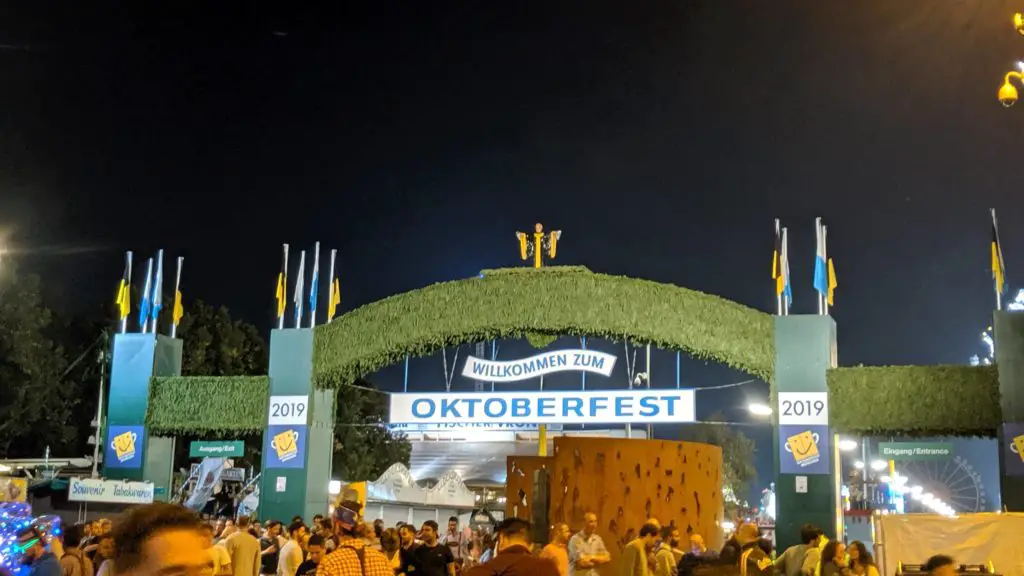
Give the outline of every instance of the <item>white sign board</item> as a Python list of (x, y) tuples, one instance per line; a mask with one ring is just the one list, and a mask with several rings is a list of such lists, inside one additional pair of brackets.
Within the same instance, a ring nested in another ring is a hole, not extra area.
[(309, 400), (308, 396), (296, 395), (290, 395), (286, 396), (270, 396), (268, 420), (268, 425), (303, 425), (307, 424), (308, 418), (308, 404)]
[(526, 380), (553, 373), (568, 371), (581, 371), (599, 374), (606, 377), (611, 375), (617, 358), (607, 353), (589, 350), (571, 349), (547, 352), (524, 359), (509, 361), (492, 361), (471, 356), (467, 357), (462, 374), (465, 377), (480, 381), (506, 383)]
[(281, 476), (276, 478), (275, 487), (277, 492), (285, 492), (287, 484), (287, 477)]
[(778, 397), (778, 416), (780, 425), (828, 425), (828, 392), (779, 392)]
[(804, 494), (808, 493), (808, 476), (795, 476), (795, 492), (800, 494)]
[(390, 395), (390, 424), (461, 423), (603, 424), (622, 423), (674, 423), (695, 421), (694, 390), (637, 390), (584, 391), (542, 391), (467, 393), (410, 393)]
[(137, 504), (151, 504), (154, 500), (154, 485), (150, 483), (80, 478), (71, 478), (69, 486), (68, 497), (69, 501), (108, 503)]

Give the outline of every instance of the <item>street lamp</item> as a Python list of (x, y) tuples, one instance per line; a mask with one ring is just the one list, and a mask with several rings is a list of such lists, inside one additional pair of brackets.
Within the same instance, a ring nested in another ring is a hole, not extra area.
[(1010, 107), (1014, 105), (1018, 98), (1018, 92), (1015, 86), (1011, 83), (1011, 79), (1015, 79), (1024, 84), (1024, 78), (1020, 72), (1010, 70), (1005, 74), (1003, 83), (998, 92), (998, 101), (1005, 107)]
[(856, 440), (848, 439), (841, 439), (838, 444), (839, 450), (846, 452), (854, 450), (859, 446)]
[(770, 416), (773, 411), (771, 407), (765, 404), (759, 403), (750, 403), (747, 408), (749, 412), (753, 415), (760, 416)]
[[(1024, 78), (1020, 72), (1024, 72), (1024, 67), (1019, 71), (1010, 71), (1005, 74), (1003, 83), (998, 92), (998, 101), (1005, 107), (1010, 107), (1014, 105), (1018, 99), (1018, 92), (1015, 86), (1011, 83), (1011, 79), (1015, 79), (1024, 85)], [(1024, 14), (1018, 12), (1013, 15), (1013, 25), (1018, 34), (1024, 35)], [(1021, 63), (1018, 63), (1018, 67), (1021, 67)]]

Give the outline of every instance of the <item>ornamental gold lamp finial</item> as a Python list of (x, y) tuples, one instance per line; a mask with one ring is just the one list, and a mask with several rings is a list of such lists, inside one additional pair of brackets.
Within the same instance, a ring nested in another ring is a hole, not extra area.
[(561, 231), (557, 230), (548, 233), (544, 232), (543, 224), (537, 222), (531, 239), (527, 233), (521, 232), (516, 233), (519, 244), (521, 260), (527, 260), (533, 257), (533, 268), (539, 268), (543, 266), (545, 257), (550, 260), (555, 259), (557, 252), (557, 244), (560, 239)]

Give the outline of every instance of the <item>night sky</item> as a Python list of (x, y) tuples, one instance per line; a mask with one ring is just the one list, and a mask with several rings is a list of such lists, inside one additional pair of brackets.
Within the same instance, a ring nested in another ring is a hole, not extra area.
[[(827, 2), (708, 0), (681, 2), (359, 2), (331, 8), (247, 7), (217, 3), (156, 9), (152, 3), (68, 3), (23, 2), (0, 17), (0, 225), (29, 268), (44, 274), (52, 294), (77, 311), (111, 301), (127, 248), (143, 258), (161, 247), (185, 258), (185, 295), (219, 304), (269, 330), (280, 246), (338, 248), (344, 309), (438, 281), (472, 276), (483, 268), (518, 265), (514, 232), (539, 221), (564, 231), (558, 263), (668, 282), (723, 296), (769, 312), (774, 305), (770, 268), (774, 217), (789, 227), (796, 312), (812, 312), (813, 217), (824, 217), (839, 281), (834, 315), (839, 326), (840, 364), (960, 363), (982, 350), (978, 335), (991, 319), (988, 207), (998, 209), (1010, 286), (1024, 263), (1020, 166), (1024, 104), (1006, 111), (994, 99), (1005, 71), (1024, 55), (1024, 39), (1013, 31), (1009, 17), (1024, 5), (1001, 0)], [(689, 385), (716, 385), (744, 378), (724, 370), (685, 368)]]

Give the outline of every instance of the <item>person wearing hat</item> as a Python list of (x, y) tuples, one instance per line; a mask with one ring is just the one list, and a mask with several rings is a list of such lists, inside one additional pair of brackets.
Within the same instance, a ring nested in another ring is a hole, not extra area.
[(45, 535), (37, 526), (32, 526), (23, 530), (18, 534), (15, 546), (22, 554), (22, 563), (29, 566), (29, 576), (63, 576), (63, 570), (59, 560), (54, 553), (46, 549), (46, 542)]
[(356, 499), (345, 493), (342, 501), (337, 504), (332, 515), (333, 530), (338, 540), (335, 550), (323, 558), (317, 571), (317, 576), (395, 576), (395, 572), (385, 555), (379, 551), (367, 546), (360, 536), (359, 531), (362, 521), (362, 504)]

